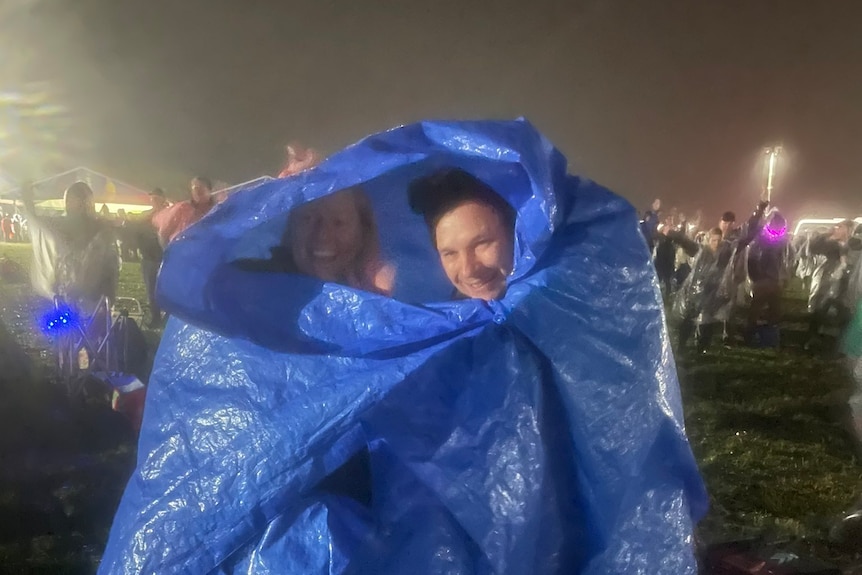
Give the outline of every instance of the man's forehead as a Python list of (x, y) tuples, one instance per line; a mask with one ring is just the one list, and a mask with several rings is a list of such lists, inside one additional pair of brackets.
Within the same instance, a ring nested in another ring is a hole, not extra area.
[(443, 215), (438, 222), (435, 231), (438, 239), (449, 239), (454, 241), (470, 239), (478, 235), (495, 232), (501, 224), (501, 219), (498, 213), (492, 207), (479, 203), (471, 202), (460, 205)]

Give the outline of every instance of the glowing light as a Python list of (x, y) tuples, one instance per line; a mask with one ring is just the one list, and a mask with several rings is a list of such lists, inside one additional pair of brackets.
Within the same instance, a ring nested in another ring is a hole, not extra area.
[(768, 162), (766, 192), (767, 190), (767, 200), (771, 201), (771, 197), (774, 186), (775, 169), (776, 167), (777, 159), (781, 152), (781, 146), (773, 148), (767, 148), (766, 153), (769, 157)]
[(768, 240), (773, 241), (778, 241), (786, 234), (787, 230), (787, 226), (785, 225), (780, 228), (776, 229), (772, 228), (767, 224), (763, 229), (765, 235)]
[(40, 328), (44, 335), (49, 336), (57, 336), (76, 329), (79, 324), (79, 320), (78, 316), (72, 308), (64, 306), (57, 308), (53, 308), (44, 314), (41, 319)]

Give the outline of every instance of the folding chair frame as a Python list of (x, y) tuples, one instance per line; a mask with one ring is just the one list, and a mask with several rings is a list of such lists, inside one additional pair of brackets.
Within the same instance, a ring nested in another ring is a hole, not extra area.
[[(101, 298), (92, 313), (83, 321), (74, 322), (71, 333), (60, 334), (55, 343), (58, 373), (69, 395), (74, 397), (83, 394), (86, 377), (94, 371), (106, 371), (112, 363), (110, 340), (113, 326), (111, 299), (106, 296)], [(94, 341), (90, 333), (92, 327), (100, 320), (99, 315), (102, 310), (105, 314), (105, 332)], [(54, 308), (58, 312), (70, 306), (60, 297), (55, 295)], [(86, 368), (81, 368), (79, 359), (82, 349), (88, 353), (88, 364)]]

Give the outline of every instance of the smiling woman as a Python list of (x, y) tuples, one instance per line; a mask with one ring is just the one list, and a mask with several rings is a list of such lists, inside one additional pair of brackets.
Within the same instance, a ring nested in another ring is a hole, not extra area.
[(359, 188), (350, 188), (301, 206), (290, 214), (282, 243), (288, 250), (297, 272), (326, 281), (339, 283), (352, 287), (385, 294), (391, 294), (393, 272), (382, 262), (377, 228), (369, 197)]
[(247, 258), (237, 260), (236, 267), (248, 271), (300, 274), (320, 280), (384, 295), (391, 295), (394, 283), (395, 268), (383, 261), (377, 227), (370, 199), (360, 187), (352, 187), (301, 205), (290, 213), (279, 244), (271, 249), (270, 258), (266, 260)]

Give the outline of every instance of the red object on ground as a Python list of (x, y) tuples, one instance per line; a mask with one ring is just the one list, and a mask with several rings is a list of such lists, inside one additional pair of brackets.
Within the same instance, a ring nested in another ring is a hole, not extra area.
[(112, 406), (113, 410), (123, 414), (129, 419), (136, 433), (139, 433), (141, 428), (146, 395), (146, 386), (127, 393), (121, 393), (115, 389), (112, 400)]

